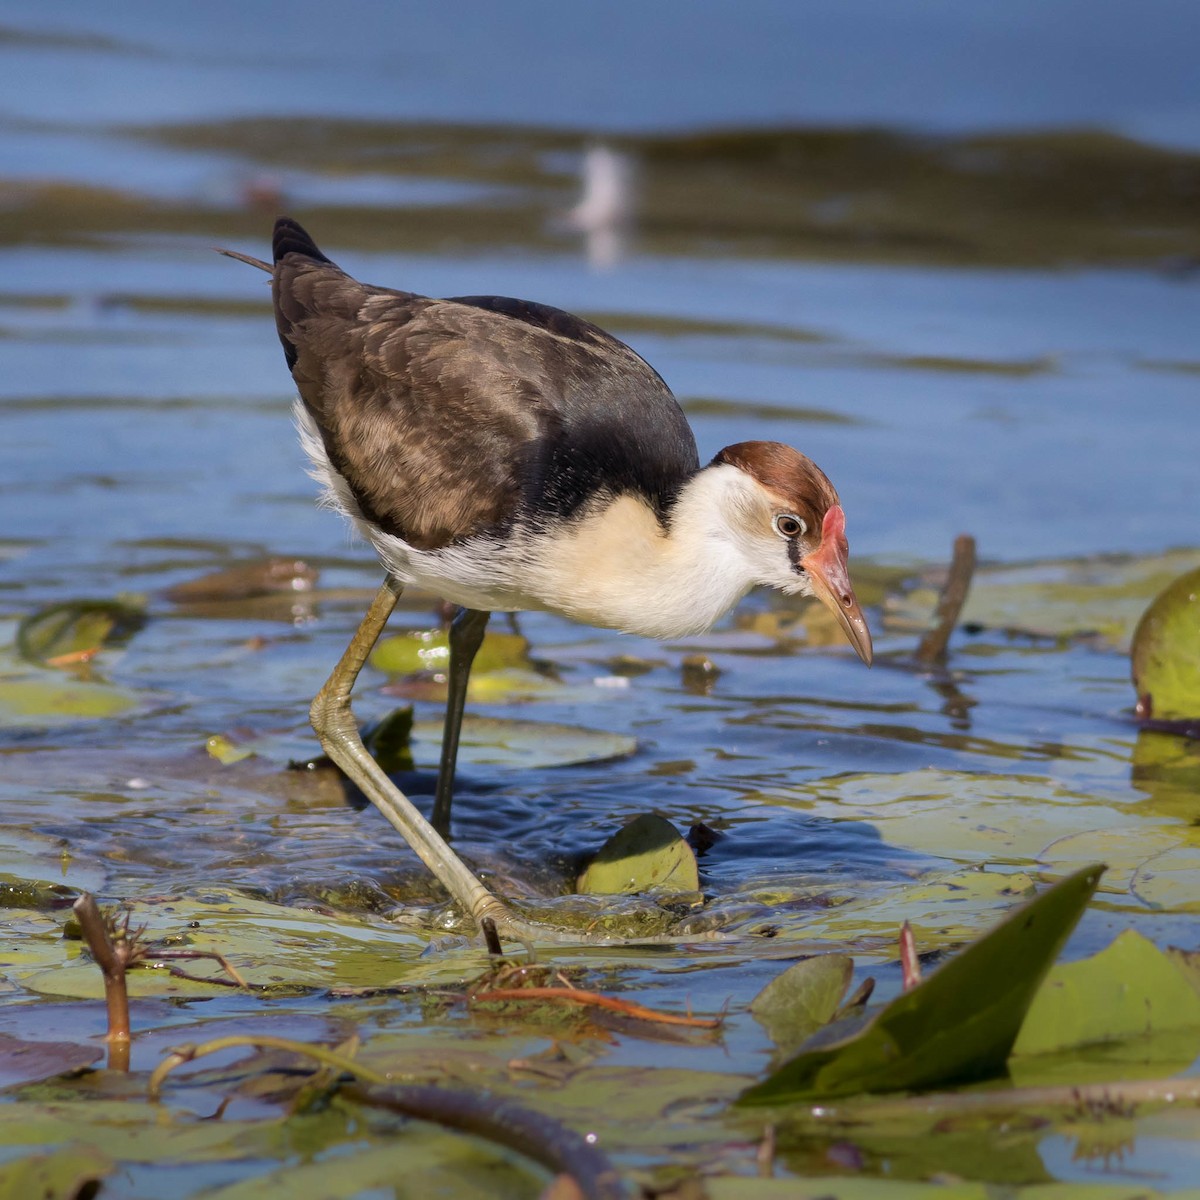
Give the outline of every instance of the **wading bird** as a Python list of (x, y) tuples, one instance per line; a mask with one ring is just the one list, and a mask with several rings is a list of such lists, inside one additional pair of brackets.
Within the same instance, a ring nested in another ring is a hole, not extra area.
[[(311, 721), (327, 754), (380, 810), (476, 923), (489, 916), (510, 936), (573, 941), (588, 939), (524, 920), (486, 889), (446, 843), (460, 727), (471, 665), (491, 611), (547, 610), (589, 624), (663, 639), (706, 631), (757, 584), (818, 599), (833, 611), (858, 655), (870, 665), (872, 640), (848, 575), (844, 515), (833, 486), (813, 461), (784, 444), (751, 440), (726, 447), (703, 468), (685, 416), (662, 378), (630, 348), (591, 323), (546, 305), (491, 295), (437, 299), (357, 282), (329, 260), (296, 222), (281, 217), (273, 234), (274, 266), (235, 252), (224, 252), (270, 272), (278, 334), (299, 395), (295, 411), (303, 446), (330, 502), (374, 545), (387, 577), (341, 659), (312, 704)], [(431, 825), (365, 750), (349, 705), (352, 686), (405, 586), (422, 587), (462, 607), (450, 626), (449, 696)]]

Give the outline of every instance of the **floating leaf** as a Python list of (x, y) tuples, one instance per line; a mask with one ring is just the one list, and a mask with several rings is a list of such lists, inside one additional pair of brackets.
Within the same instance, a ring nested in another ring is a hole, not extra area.
[(98, 1046), (66, 1042), (30, 1041), (0, 1032), (0, 1088), (75, 1071), (88, 1067), (102, 1056), (103, 1052)]
[(654, 814), (643, 814), (626, 825), (608, 840), (578, 880), (578, 891), (584, 894), (632, 894), (655, 889), (682, 892), (699, 890), (699, 877), (694, 853), (670, 822)]
[[(705, 1178), (705, 1196), (709, 1200), (994, 1200), (995, 1192), (986, 1183), (941, 1181), (928, 1183), (899, 1179), (882, 1179), (875, 1177), (848, 1178), (836, 1176), (796, 1179), (759, 1179), (744, 1176), (728, 1177)], [(1150, 1200), (1151, 1194), (1143, 1191), (1097, 1195), (1094, 1191), (1044, 1193), (1030, 1188), (1028, 1200)], [(1005, 1189), (1005, 1200), (1024, 1200), (1025, 1189)]]
[[(468, 764), (528, 768), (563, 766), (625, 757), (637, 751), (636, 739), (624, 735), (556, 724), (467, 716), (462, 725), (459, 762)], [(435, 766), (440, 752), (442, 721), (417, 721), (413, 728), (413, 752), (419, 766)]]
[(47, 607), (23, 619), (18, 626), (15, 642), (18, 652), (29, 661), (44, 665), (68, 665), (85, 661), (107, 645), (117, 645), (129, 639), (145, 622), (144, 606), (126, 601), (94, 600), (72, 600)]
[(100, 1181), (114, 1170), (113, 1162), (98, 1149), (87, 1147), (60, 1147), (48, 1154), (35, 1154), (6, 1162), (0, 1177), (0, 1200), (82, 1200), (96, 1195)]
[(1196, 844), (1196, 830), (1189, 828), (1144, 822), (1126, 828), (1091, 830), (1057, 840), (1045, 849), (1042, 860), (1060, 867), (1102, 859), (1108, 864), (1103, 891), (1119, 895), (1127, 895), (1152, 909), (1180, 912), (1200, 912), (1200, 845)]
[(1099, 881), (1102, 867), (1091, 865), (1054, 885), (1040, 896), (1007, 916), (1001, 923), (874, 1015), (865, 1026), (832, 1042), (819, 1035), (763, 1081), (742, 1093), (740, 1104), (786, 1103), (804, 1098), (931, 1087), (992, 1074), (1003, 1068), (1032, 999), (1061, 947), (1082, 914)]
[[(183, 895), (127, 903), (133, 927), (145, 925), (148, 942), (169, 936), (175, 949), (221, 952), (252, 985), (290, 989), (341, 984), (361, 986), (386, 984), (401, 978), (461, 976), (463, 968), (449, 952), (427, 961), (420, 961), (426, 940), (380, 919), (356, 919), (274, 904), (214, 886), (199, 896)], [(13, 977), (29, 990), (64, 998), (99, 999), (104, 994), (101, 974), (93, 963), (79, 956), (79, 943), (66, 943), (62, 948), (63, 965), (29, 974), (14, 971)], [(229, 991), (227, 978), (215, 961), (200, 959), (180, 961), (177, 965), (201, 980), (196, 982), (174, 977), (164, 970), (137, 967), (126, 976), (131, 996), (194, 996)]]
[(834, 779), (777, 788), (768, 798), (786, 801), (821, 818), (870, 823), (888, 843), (968, 863), (1035, 861), (1050, 842), (1083, 829), (1118, 826), (1127, 830), (1134, 821), (1126, 809), (1106, 802), (1089, 791), (1073, 790), (1057, 779), (1033, 774), (925, 769), (906, 772), (847, 774)]
[(134, 693), (118, 687), (75, 679), (0, 678), (0, 726), (43, 726), (64, 724), (79, 720), (109, 718), (125, 714), (138, 707), (141, 701)]
[(853, 972), (853, 958), (843, 954), (822, 954), (796, 963), (768, 983), (750, 1003), (750, 1012), (765, 1029), (779, 1052), (789, 1053), (834, 1017), (848, 988)]
[[(403, 675), (421, 672), (445, 673), (449, 666), (449, 635), (446, 629), (431, 630), (411, 630), (381, 639), (372, 651), (369, 661), (373, 667), (390, 675)], [(508, 669), (529, 667), (528, 642), (524, 637), (511, 633), (487, 632), (472, 664), (472, 676)]]
[(1132, 678), (1138, 696), (1138, 717), (1175, 720), (1200, 717), (1200, 568), (1196, 568), (1175, 580), (1155, 598), (1143, 615), (1134, 634), (1131, 655)]
[(1181, 1029), (1195, 1029), (1200, 1043), (1200, 997), (1172, 960), (1141, 934), (1127, 929), (1102, 951), (1087, 959), (1054, 966), (1036, 995), (1012, 1051), (1014, 1055), (1033, 1055)]

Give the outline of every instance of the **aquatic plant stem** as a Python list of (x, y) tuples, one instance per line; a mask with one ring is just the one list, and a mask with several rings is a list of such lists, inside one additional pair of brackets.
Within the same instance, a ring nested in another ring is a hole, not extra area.
[(126, 976), (126, 969), (134, 955), (132, 942), (126, 937), (121, 940), (120, 949), (114, 944), (110, 934), (109, 924), (90, 893), (84, 892), (72, 906), (92, 956), (101, 970), (104, 983), (107, 1014), (110, 1070), (128, 1070), (131, 1031)]
[(955, 539), (951, 564), (946, 582), (941, 592), (935, 613), (938, 623), (923, 635), (914, 654), (918, 663), (931, 667), (945, 662), (949, 639), (956, 625), (968, 594), (976, 563), (976, 543), (972, 535), (962, 534)]
[(588, 1137), (574, 1132), (553, 1119), (490, 1093), (475, 1093), (426, 1085), (371, 1087), (351, 1083), (340, 1091), (341, 1096), (354, 1102), (380, 1108), (469, 1133), (518, 1152), (559, 1175), (570, 1176), (585, 1200), (625, 1200), (633, 1194), (604, 1154)]
[(320, 1045), (313, 1045), (268, 1035), (232, 1035), (197, 1045), (186, 1045), (175, 1050), (155, 1068), (148, 1083), (148, 1094), (151, 1099), (158, 1099), (162, 1085), (168, 1074), (176, 1068), (202, 1057), (239, 1047), (283, 1050), (307, 1057), (345, 1073), (349, 1073), (375, 1084), (386, 1084), (386, 1077), (377, 1073), (347, 1057)]
[(149, 1098), (158, 1099), (166, 1076), (177, 1067), (195, 1059), (237, 1047), (272, 1048), (304, 1055), (323, 1065), (357, 1077), (357, 1081), (340, 1087), (337, 1095), (353, 1103), (387, 1110), (473, 1135), (520, 1153), (559, 1175), (569, 1177), (584, 1200), (627, 1200), (631, 1193), (604, 1153), (589, 1140), (549, 1117), (489, 1093), (477, 1093), (426, 1085), (391, 1085), (383, 1075), (325, 1047), (270, 1036), (236, 1035), (180, 1048), (158, 1065), (148, 1083)]

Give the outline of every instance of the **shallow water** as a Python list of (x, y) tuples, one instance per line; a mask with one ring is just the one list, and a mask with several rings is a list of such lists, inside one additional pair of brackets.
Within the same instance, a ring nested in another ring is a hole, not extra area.
[[(456, 845), (508, 894), (557, 896), (611, 831), (645, 810), (719, 834), (699, 862), (706, 903), (678, 928), (724, 930), (728, 942), (679, 951), (565, 952), (599, 987), (637, 988), (647, 1003), (732, 1011), (721, 1047), (615, 1040), (602, 1064), (754, 1075), (770, 1048), (744, 1006), (789, 955), (845, 946), (894, 993), (896, 926), (912, 919), (923, 949), (958, 945), (1009, 908), (1003, 882), (1106, 857), (1114, 870), (1068, 953), (1092, 953), (1124, 927), (1195, 948), (1194, 830), (1200, 765), (1133, 729), (1125, 647), (1132, 620), (1165, 581), (1200, 560), (1194, 212), (1200, 178), (1194, 145), (1195, 100), (1172, 77), (1195, 14), (1175, 5), (1133, 25), (1088, 7), (1089, 38), (1076, 40), (1081, 4), (1004, 29), (940, 4), (901, 26), (869, 6), (763, 6), (763, 27), (739, 26), (718, 6), (658, 6), (655, 37), (628, 12), (569, 6), (552, 32), (537, 5), (471, 9), (461, 21), (367, 5), (353, 22), (303, 4), (284, 32), (243, 6), (176, 13), (134, 3), (108, 15), (78, 4), (3, 19), (0, 166), (0, 609), (6, 641), (20, 617), (61, 599), (145, 596), (149, 623), (91, 671), (133, 705), (103, 720), (7, 707), (0, 751), (1, 871), (93, 890), (107, 901), (232, 895), (275, 906), (254, 915), (331, 909), (347, 932), (415, 979), (479, 969), (461, 947), (421, 956), (429, 926), (454, 924), (414, 858), (375, 813), (350, 806), (334, 779), (284, 771), (286, 759), (315, 753), (305, 711), (378, 582), (378, 567), (314, 501), (290, 424), (290, 392), (260, 275), (210, 252), (219, 243), (262, 255), (276, 206), (303, 218), (329, 254), (362, 279), (440, 295), (499, 293), (535, 298), (596, 318), (654, 363), (690, 413), (703, 456), (747, 436), (791, 441), (823, 465), (840, 491), (878, 660), (870, 674), (812, 612), (757, 594), (712, 633), (662, 646), (530, 613), (519, 626), (556, 684), (471, 702), (479, 715), (635, 736), (635, 755), (574, 766), (465, 764), (455, 808)], [(318, 592), (279, 608), (188, 609), (166, 598), (171, 586), (267, 554), (299, 556), (322, 571)], [(985, 567), (945, 676), (914, 668), (910, 658), (955, 534), (975, 535)], [(632, 166), (629, 228), (576, 233), (565, 221), (598, 130)], [(58, 921), (14, 914), (21, 958), (3, 1008), (33, 1006), (77, 988), (26, 969), (65, 970)], [(1152, 1157), (1164, 1188), (1187, 1182), (1190, 1136), (1176, 1132), (1105, 1166), (1106, 1180), (1131, 1181)], [(376, 980), (359, 956), (318, 949), (336, 926), (314, 925), (289, 943), (322, 986)], [(143, 1167), (123, 1195), (178, 1195), (254, 1174), (225, 1168), (187, 1177)], [(612, 1142), (629, 1166), (696, 1160), (665, 1133), (649, 1147), (625, 1127)], [(1047, 1178), (1095, 1179), (1094, 1160), (1073, 1161), (1056, 1133), (1040, 1149)], [(979, 46), (997, 80), (1022, 63), (1028, 87), (964, 82), (961, 47)], [(441, 1037), (439, 1025), (400, 1003), (378, 1030)], [(225, 768), (203, 750), (213, 733), (256, 747), (258, 756)], [(960, 910), (927, 884), (979, 873), (985, 886)], [(398, 703), (369, 672), (356, 707), (376, 717)], [(256, 1014), (253, 997), (190, 1000), (207, 1016)], [(1036, 1182), (1023, 1151), (989, 1178)], [(431, 627), (433, 606), (419, 600), (392, 624)], [(1081, 124), (1146, 139), (1147, 144), (1058, 130)], [(301, 997), (271, 1003), (305, 1017), (329, 1002)], [(682, 670), (693, 653), (716, 665), (708, 682)], [(1121, 556), (1153, 558), (1175, 547), (1158, 574)], [(427, 746), (412, 791), (431, 790)], [(868, 13), (876, 43), (847, 31)], [(608, 83), (628, 54), (629, 88)], [(873, 44), (886, 69), (859, 71)], [(1058, 560), (1110, 555), (1068, 572)], [(799, 1149), (787, 1165), (819, 1174)], [(7, 658), (6, 680), (31, 669)]]

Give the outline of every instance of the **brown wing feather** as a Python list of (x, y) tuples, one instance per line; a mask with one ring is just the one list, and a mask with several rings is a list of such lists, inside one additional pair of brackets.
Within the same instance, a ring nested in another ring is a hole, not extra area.
[(332, 465), (345, 478), (365, 517), (420, 549), (435, 548), (502, 524), (514, 515), (523, 496), (519, 471), (524, 449), (539, 436), (541, 423), (537, 396), (514, 386), (487, 340), (472, 338), (458, 306), (358, 284), (335, 267), (301, 262), (275, 271), (282, 336), (296, 354), (292, 372), (302, 399), (320, 429)]
[(688, 476), (698, 468), (694, 439), (681, 410), (658, 374), (627, 346), (587, 322), (545, 306), (490, 296), (443, 300), (361, 284), (324, 257), (299, 226), (284, 218), (277, 225), (273, 289), (279, 334), (301, 398), (320, 430), (330, 462), (346, 481), (364, 517), (421, 549), (434, 549), (536, 514), (568, 517), (600, 492), (637, 492), (663, 514)]

